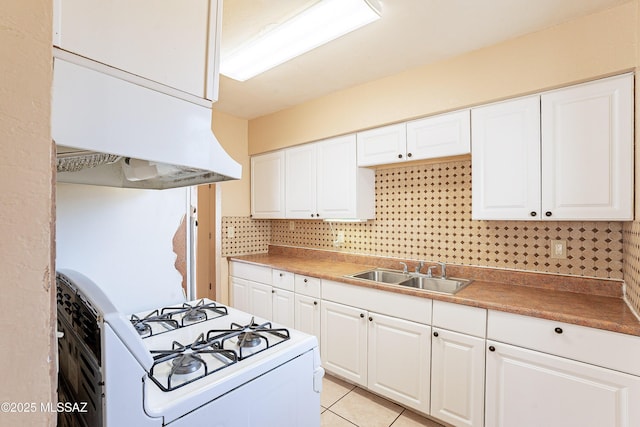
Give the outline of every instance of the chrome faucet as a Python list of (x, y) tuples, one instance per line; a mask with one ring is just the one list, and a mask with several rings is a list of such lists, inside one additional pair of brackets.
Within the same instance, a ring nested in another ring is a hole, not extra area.
[(427, 270), (426, 277), (430, 278), (433, 277), (432, 270), (437, 267), (434, 265), (432, 265), (427, 268)]
[[(430, 278), (433, 277), (433, 272), (432, 272), (436, 267), (440, 267), (441, 276), (442, 280), (447, 278), (446, 273), (446, 264), (443, 262), (436, 262), (435, 265), (431, 265), (427, 267), (426, 277)], [(419, 273), (419, 268), (416, 268), (416, 272)], [(420, 269), (422, 266), (421, 264)]]
[(446, 264), (443, 262), (437, 262), (441, 269), (441, 277), (442, 279), (446, 279), (447, 278), (446, 269)]
[(415, 268), (415, 273), (419, 273), (418, 274), (422, 271), (421, 270), (425, 264), (425, 262), (423, 261), (419, 261), (417, 266)]
[(400, 262), (401, 265), (403, 265), (403, 272), (404, 274), (408, 274), (408, 267), (406, 263), (404, 262)]

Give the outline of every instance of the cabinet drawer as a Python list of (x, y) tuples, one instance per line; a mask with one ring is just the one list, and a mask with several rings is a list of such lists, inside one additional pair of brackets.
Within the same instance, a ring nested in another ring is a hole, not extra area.
[(294, 275), (293, 273), (281, 270), (273, 269), (272, 272), (272, 285), (275, 287), (291, 291), (294, 291)]
[(431, 324), (432, 310), (432, 300), (430, 299), (379, 290), (336, 282), (328, 280), (324, 280), (322, 286), (322, 299), (331, 301), (356, 307), (377, 313), (425, 324)]
[(231, 262), (229, 267), (231, 276), (266, 284), (271, 284), (272, 276), (271, 268), (255, 265), (238, 262)]
[(487, 338), (494, 340), (588, 363), (640, 376), (640, 337), (596, 329), (578, 325), (489, 310), (488, 315)]
[(433, 303), (433, 326), (434, 326), (483, 338), (486, 336), (486, 324), (487, 310), (485, 309), (435, 300)]
[(320, 298), (321, 292), (321, 279), (302, 275), (295, 274), (295, 292), (301, 294), (313, 297)]

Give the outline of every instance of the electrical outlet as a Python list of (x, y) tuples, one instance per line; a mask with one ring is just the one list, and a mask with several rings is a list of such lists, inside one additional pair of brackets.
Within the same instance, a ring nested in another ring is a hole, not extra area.
[(551, 242), (551, 250), (550, 257), (554, 259), (567, 259), (567, 246), (566, 241), (562, 240), (555, 240)]
[(227, 229), (227, 237), (230, 238), (234, 238), (235, 236), (235, 227), (233, 226), (228, 226)]
[(289, 221), (289, 231), (294, 231), (295, 229), (295, 222), (293, 221)]
[(344, 243), (345, 241), (344, 231), (341, 230), (337, 232), (337, 240), (335, 240), (339, 243)]

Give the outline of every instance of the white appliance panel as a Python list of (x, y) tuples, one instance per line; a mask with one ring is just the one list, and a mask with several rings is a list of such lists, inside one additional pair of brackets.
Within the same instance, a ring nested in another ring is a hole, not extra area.
[(58, 269), (72, 269), (83, 273), (102, 288), (118, 311), (125, 313), (135, 313), (151, 307), (161, 307), (183, 302), (185, 298), (181, 287), (182, 277), (174, 266), (177, 255), (173, 251), (173, 238), (187, 212), (189, 190), (184, 188), (158, 190), (138, 190), (57, 183), (56, 248), (56, 264)]

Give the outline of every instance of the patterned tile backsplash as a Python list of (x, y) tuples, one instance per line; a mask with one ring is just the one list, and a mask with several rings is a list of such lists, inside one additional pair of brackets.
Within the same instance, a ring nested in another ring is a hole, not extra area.
[[(230, 225), (234, 226), (235, 236), (231, 239), (223, 232), (223, 252), (224, 256), (265, 252), (268, 244), (337, 250), (355, 253), (461, 264), (617, 279), (622, 279), (623, 241), (622, 222), (498, 221), (471, 221), (471, 169), (469, 160), (447, 163), (431, 164), (390, 169), (376, 170), (376, 219), (362, 223), (327, 223), (315, 220), (294, 220), (294, 230), (290, 229), (291, 220), (254, 220), (242, 217), (223, 217), (223, 231)], [(567, 259), (554, 259), (550, 258), (550, 244), (554, 239), (567, 241)], [(333, 243), (339, 230), (345, 235), (345, 244), (337, 249)]]
[(640, 222), (630, 222), (624, 224), (623, 232), (624, 246), (624, 279), (626, 287), (626, 296), (629, 302), (635, 309), (636, 313), (640, 313)]
[[(477, 221), (471, 219), (471, 170), (470, 159), (446, 163), (417, 165), (376, 171), (376, 219), (361, 223), (327, 223), (315, 220), (295, 220), (291, 231), (291, 220), (254, 220), (242, 217), (223, 217), (223, 231), (230, 225), (235, 225), (235, 237), (231, 239), (223, 232), (223, 256), (265, 252), (268, 244), (335, 250), (351, 253), (431, 261), (441, 261), (456, 264), (614, 279), (622, 279), (623, 275), (623, 222), (519, 221)], [(625, 267), (625, 273), (633, 272), (640, 283), (640, 223), (626, 223), (624, 237), (633, 237), (624, 247), (635, 254), (635, 267)], [(564, 240), (567, 244), (567, 259), (554, 259), (550, 258), (550, 245), (553, 240)], [(345, 242), (339, 249), (333, 245), (339, 230), (344, 233)], [(628, 293), (633, 296), (636, 307), (640, 306), (639, 285)]]

